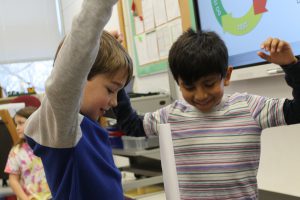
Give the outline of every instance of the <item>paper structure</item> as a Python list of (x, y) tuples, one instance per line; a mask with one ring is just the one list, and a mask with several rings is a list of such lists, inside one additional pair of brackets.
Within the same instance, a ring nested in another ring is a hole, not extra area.
[(162, 168), (164, 185), (166, 197), (167, 200), (180, 200), (180, 195), (178, 181), (176, 166), (174, 154), (173, 144), (171, 135), (171, 131), (170, 124), (159, 124), (158, 127), (160, 151), (161, 162)]

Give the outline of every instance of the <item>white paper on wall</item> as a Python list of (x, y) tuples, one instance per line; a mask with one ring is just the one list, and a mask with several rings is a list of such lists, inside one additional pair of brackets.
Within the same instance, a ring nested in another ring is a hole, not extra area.
[(136, 49), (138, 60), (140, 65), (143, 65), (149, 62), (147, 51), (147, 46), (146, 35), (144, 34), (139, 34), (141, 35), (136, 35), (134, 39), (135, 41)]
[(156, 31), (153, 31), (146, 34), (147, 51), (148, 58), (150, 62), (154, 62), (159, 60), (159, 56), (157, 40), (157, 36)]
[(165, 0), (154, 0), (153, 3), (153, 7), (155, 19), (155, 22), (156, 26), (162, 25), (163, 24), (167, 22), (167, 17), (165, 5)]
[(182, 22), (180, 18), (179, 18), (175, 20), (174, 20), (169, 23), (169, 25), (171, 32), (172, 38), (172, 40), (174, 43), (183, 32), (182, 26)]
[(142, 0), (142, 10), (144, 23), (144, 27), (145, 31), (147, 31), (151, 30), (155, 28), (154, 13), (153, 9), (152, 0)]
[(164, 59), (168, 57), (168, 54), (172, 44), (172, 36), (170, 30), (170, 28), (167, 23), (166, 25), (159, 27), (156, 32), (157, 32), (157, 40), (159, 52), (160, 59)]
[(135, 18), (134, 16), (134, 21), (136, 34), (140, 34), (144, 32), (144, 25), (143, 20), (140, 20), (142, 19), (138, 16), (136, 16)]
[(167, 13), (168, 21), (178, 17), (180, 16), (180, 12), (179, 1), (177, 0), (165, 0), (166, 6), (167, 10), (166, 8)]

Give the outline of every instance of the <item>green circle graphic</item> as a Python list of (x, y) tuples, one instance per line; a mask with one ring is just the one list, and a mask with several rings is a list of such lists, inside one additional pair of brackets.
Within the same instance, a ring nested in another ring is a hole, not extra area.
[(251, 6), (251, 7), (248, 11), (244, 16), (238, 18), (234, 18), (231, 13), (227, 13), (222, 4), (221, 0), (211, 0), (211, 5), (212, 3), (213, 10), (218, 22), (223, 28), (223, 32), (228, 32), (234, 35), (243, 35), (248, 33), (252, 31), (257, 25), (258, 24), (262, 17), (262, 13), (266, 11), (267, 10), (258, 12), (260, 13), (255, 14), (254, 5)]

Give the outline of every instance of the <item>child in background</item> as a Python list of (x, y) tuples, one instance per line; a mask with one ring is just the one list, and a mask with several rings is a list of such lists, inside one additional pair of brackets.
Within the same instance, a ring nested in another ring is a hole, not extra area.
[(111, 15), (113, 6), (118, 0), (84, 0), (80, 12), (73, 20), (71, 31), (65, 38), (63, 42), (59, 47), (55, 60), (53, 70), (46, 83), (46, 92), (40, 107), (29, 119), (25, 131), (26, 137), (35, 154), (42, 159), (47, 179), (53, 198), (60, 200), (92, 200), (96, 199), (107, 200), (124, 200), (121, 182), (121, 173), (114, 163), (108, 133), (97, 121), (109, 109), (117, 105), (117, 92), (128, 83), (132, 76), (132, 61), (122, 46), (114, 37), (103, 30)]
[(35, 156), (32, 150), (29, 146), (24, 137), (24, 126), (26, 121), (29, 117), (37, 108), (31, 107), (26, 107), (16, 112), (14, 119), (16, 125), (16, 129), (19, 136), (20, 140), (11, 150), (8, 159), (5, 169), (5, 173), (9, 173), (9, 182), (10, 186), (13, 190), (17, 197), (22, 200), (29, 200), (33, 199), (40, 200), (46, 200), (51, 198), (51, 194), (47, 183), (41, 159)]
[(232, 67), (228, 67), (228, 53), (225, 45), (218, 35), (212, 32), (196, 32), (188, 29), (173, 45), (169, 53), (169, 65), (174, 78), (179, 86), (184, 100), (178, 100), (168, 106), (151, 113), (146, 113), (142, 122), (131, 108), (130, 102), (123, 90), (118, 97), (118, 106), (114, 109), (117, 120), (122, 130), (128, 134), (137, 136), (157, 134), (157, 125), (167, 123), (171, 125), (172, 138), (181, 199), (213, 200), (217, 199), (244, 200), (253, 200), (258, 199), (257, 174), (260, 156), (260, 138), (262, 130), (266, 128), (296, 123), (300, 123), (300, 62), (293, 54), (291, 47), (288, 43), (272, 37), (264, 42), (260, 47), (271, 54), (261, 52), (257, 53), (260, 57), (270, 62), (280, 65), (286, 74), (285, 78), (289, 86), (293, 88), (293, 100), (271, 98), (243, 93), (237, 93), (230, 95), (223, 95), (225, 86), (229, 85)]

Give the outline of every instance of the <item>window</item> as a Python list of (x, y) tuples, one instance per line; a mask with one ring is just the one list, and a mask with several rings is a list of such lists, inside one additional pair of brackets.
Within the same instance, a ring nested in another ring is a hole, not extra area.
[(5, 96), (9, 96), (16, 93), (27, 93), (27, 88), (34, 87), (37, 93), (43, 93), (45, 90), (45, 82), (51, 72), (53, 65), (52, 59), (47, 61), (40, 61), (23, 63), (5, 64), (0, 64), (0, 84), (4, 91), (3, 91)]
[(48, 60), (53, 59), (56, 49), (64, 34), (61, 21), (60, 0), (0, 0), (0, 64), (15, 63), (42, 60)]
[(64, 34), (62, 23), (61, 10), (61, 0), (0, 0), (0, 80), (0, 84), (4, 91), (4, 95), (12, 94), (14, 92), (22, 93), (27, 92), (27, 88), (33, 86), (37, 93), (42, 93), (44, 90), (45, 81), (50, 74), (52, 69), (53, 59), (58, 45)]

